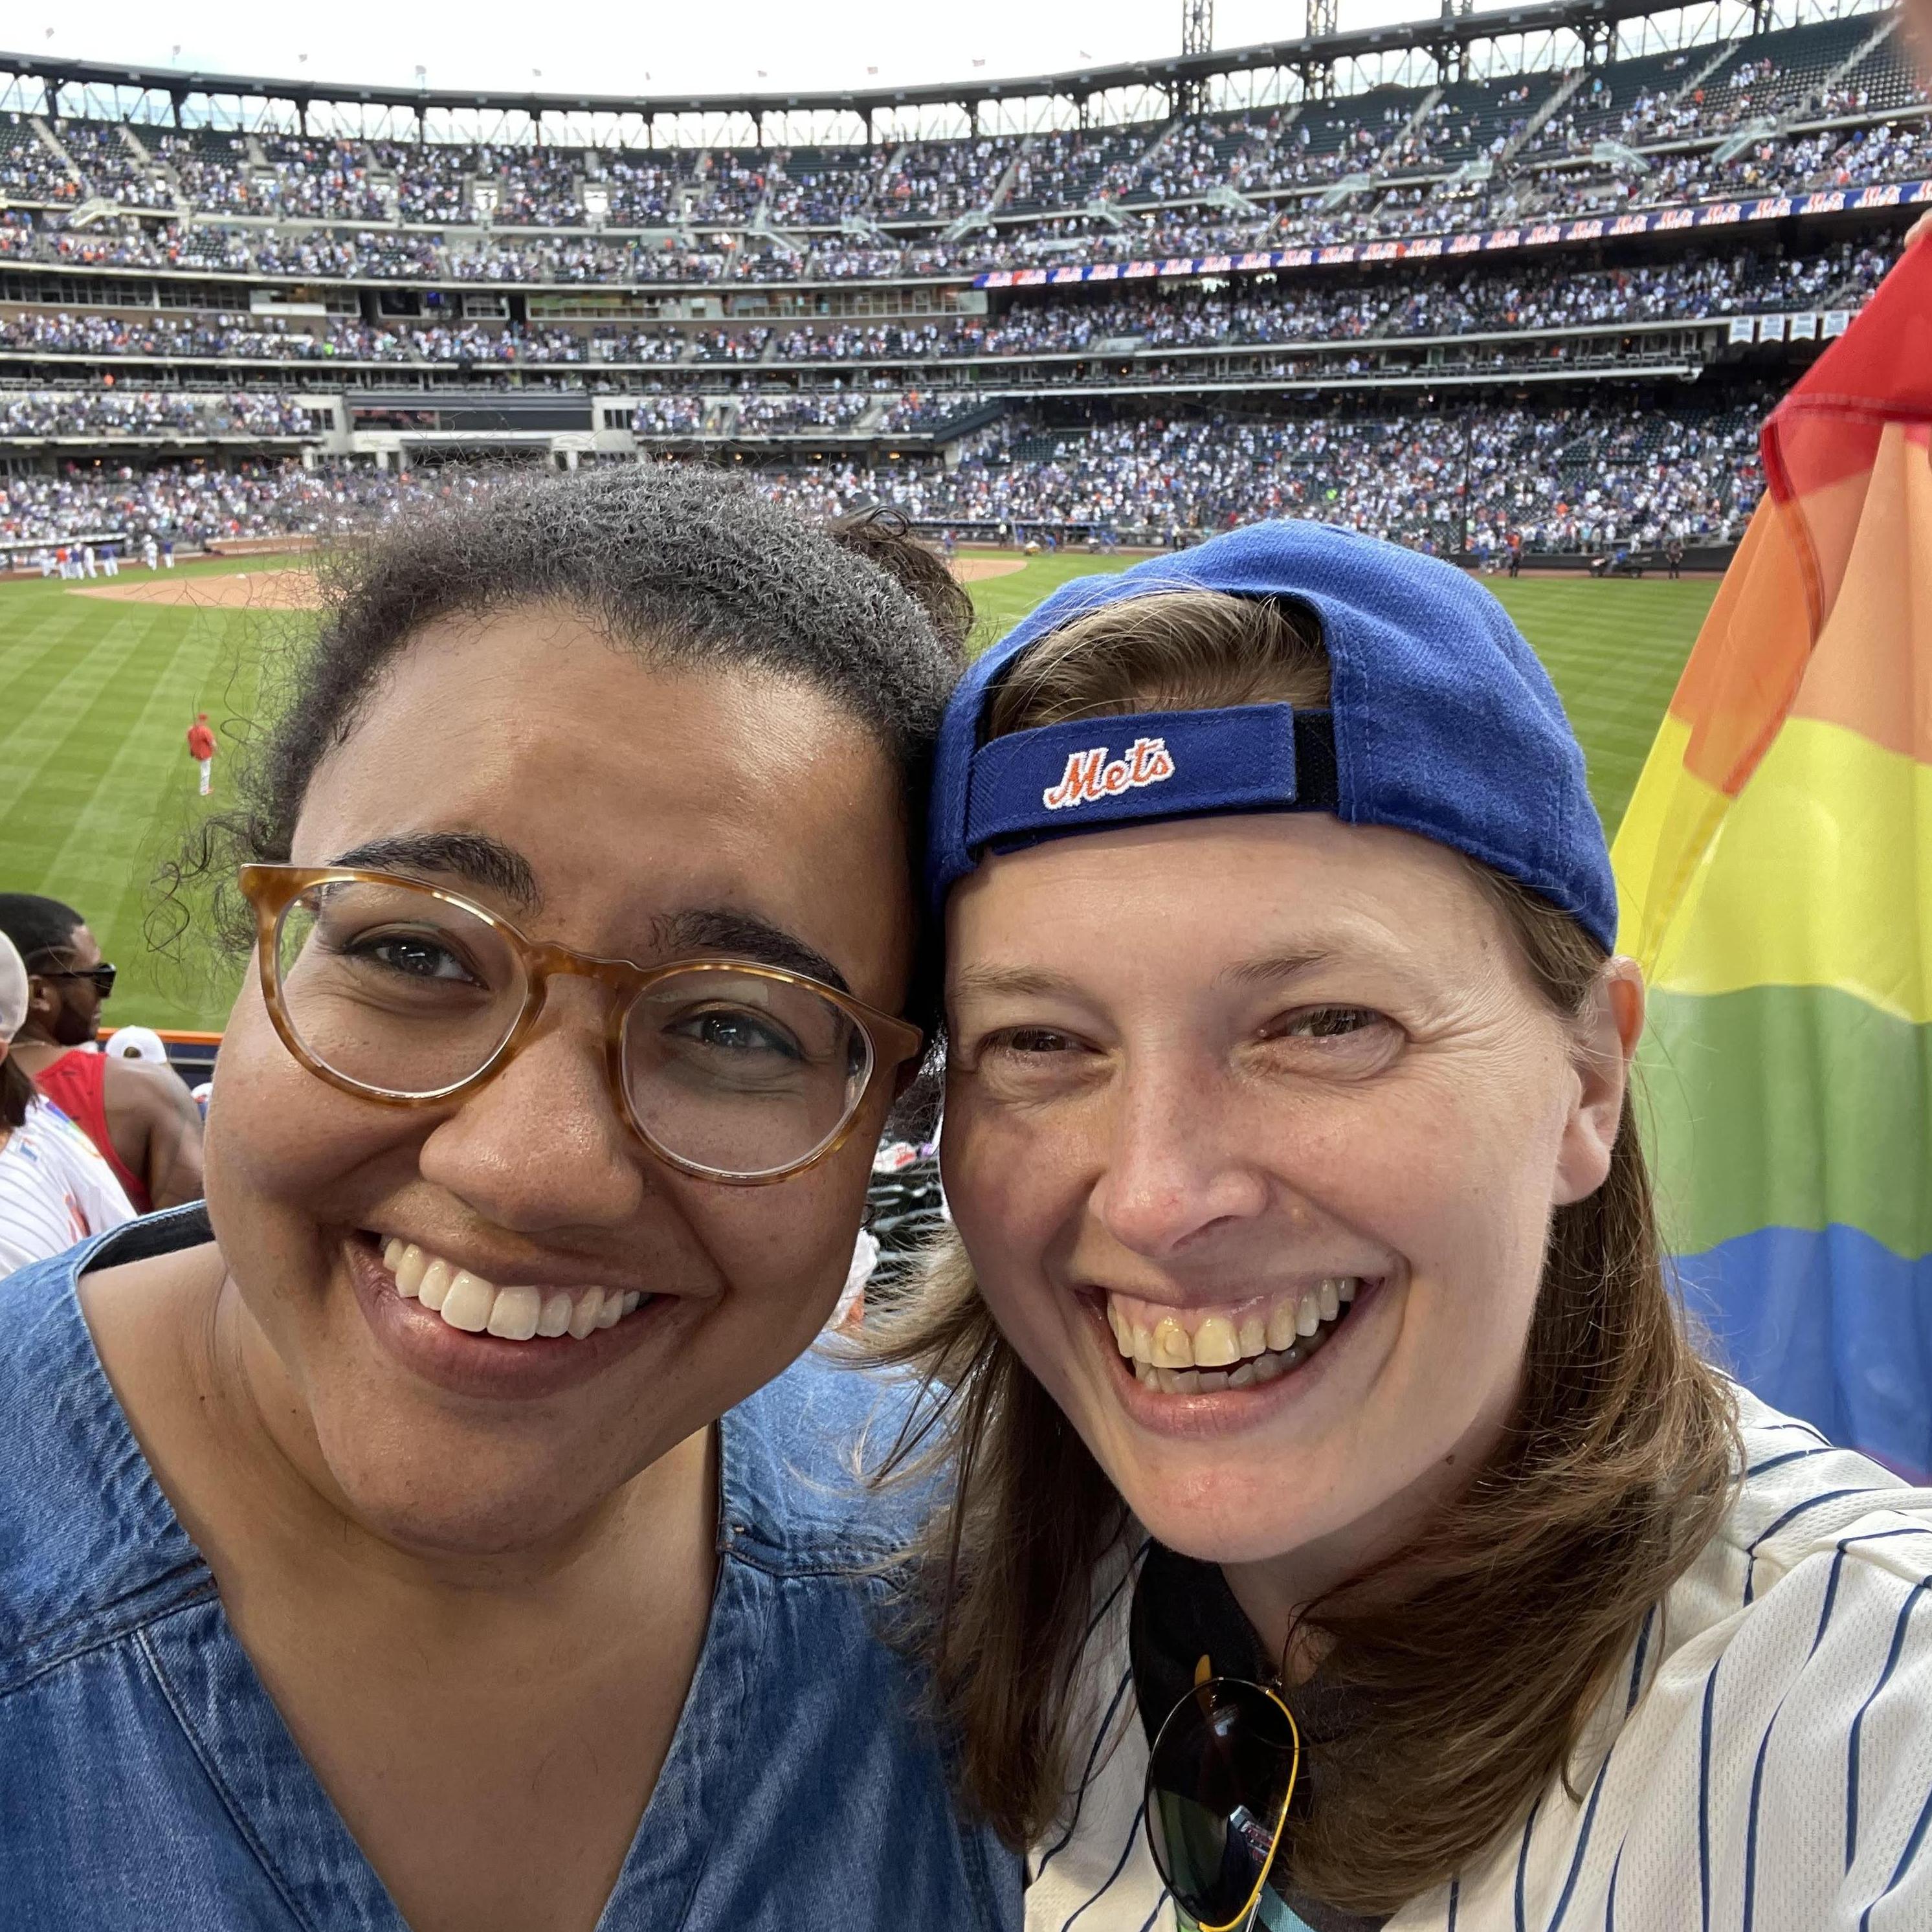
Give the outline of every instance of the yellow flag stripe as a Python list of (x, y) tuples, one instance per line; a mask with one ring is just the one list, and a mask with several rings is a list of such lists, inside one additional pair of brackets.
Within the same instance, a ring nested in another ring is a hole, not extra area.
[(1738, 796), (1730, 802), (1686, 772), (1661, 767), (1675, 725), (1666, 722), (1618, 842), (1620, 885), (1626, 895), (1624, 938), (1658, 986), (1679, 992), (1724, 993), (1760, 985), (1834, 986), (1916, 1024), (1932, 1021), (1932, 768), (1838, 724), (1790, 718)]

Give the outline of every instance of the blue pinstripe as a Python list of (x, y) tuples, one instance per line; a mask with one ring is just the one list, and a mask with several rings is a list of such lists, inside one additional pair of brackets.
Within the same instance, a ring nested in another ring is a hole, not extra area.
[(1859, 1932), (1868, 1932), (1873, 1911), (1898, 1888), (1916, 1857), (1932, 1822), (1932, 1794), (1929, 1794), (1884, 1890), (1865, 1907), (1859, 1918)]
[(1764, 1462), (1748, 1467), (1744, 1472), (1746, 1479), (1754, 1478), (1796, 1461), (1808, 1460), (1829, 1454), (1842, 1453), (1837, 1445), (1827, 1443), (1807, 1449), (1788, 1450), (1772, 1457)]
[(1124, 1674), (1094, 1738), (1076, 1795), (1072, 1816), (1062, 1838), (1042, 1855), (1034, 1875), (1036, 1882), (1043, 1874), (1051, 1858), (1066, 1846), (1076, 1831), (1085, 1792), (1090, 1785), (1096, 1761), (1122, 1700), (1132, 1684), (1131, 1667)]
[(1722, 1659), (1713, 1666), (1708, 1677), (1702, 1703), (1700, 1736), (1699, 1843), (1702, 1932), (1709, 1932), (1711, 1894), (1709, 1810), (1709, 1776), (1712, 1716), (1718, 1673)]
[(1657, 1612), (1657, 1606), (1653, 1605), (1646, 1613), (1636, 1642), (1626, 1704), (1626, 1718), (1634, 1708), (1642, 1690), (1642, 1676), (1651, 1635)]
[(1845, 1870), (1849, 1873), (1856, 1856), (1858, 1824), (1858, 1793), (1862, 1731), (1865, 1715), (1890, 1678), (1901, 1654), (1908, 1622), (1918, 1600), (1928, 1588), (1928, 1581), (1922, 1580), (1910, 1592), (1896, 1620), (1891, 1647), (1879, 1678), (1857, 1712), (1851, 1728), (1848, 1756)]
[(1101, 1887), (1066, 1918), (1060, 1932), (1070, 1932), (1076, 1920), (1109, 1891), (1122, 1873), (1131, 1855), (1143, 1822), (1141, 1813), (1137, 1810), (1129, 1838), (1112, 1873)]
[(1532, 1806), (1526, 1823), (1519, 1858), (1515, 1887), (1515, 1923), (1517, 1932), (1526, 1932), (1525, 1889), (1527, 1858), (1541, 1800), (1540, 1796)]
[(1576, 1885), (1582, 1864), (1586, 1854), (1600, 1793), (1614, 1751), (1614, 1743), (1605, 1758), (1593, 1783), (1581, 1823), (1578, 1839), (1564, 1884), (1545, 1932), (1556, 1932), (1564, 1918)]
[(1746, 1552), (1749, 1562), (1744, 1600), (1747, 1606), (1754, 1600), (1755, 1552), (1764, 1543), (1796, 1519), (1827, 1504), (1857, 1496), (1896, 1493), (1889, 1488), (1864, 1487), (1841, 1489), (1820, 1493), (1797, 1504), (1775, 1520), (1750, 1544)]

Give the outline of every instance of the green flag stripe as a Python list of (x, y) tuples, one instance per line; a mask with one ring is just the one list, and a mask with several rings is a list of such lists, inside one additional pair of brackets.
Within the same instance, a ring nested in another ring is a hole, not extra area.
[(1820, 1230), (1834, 1222), (1857, 1228), (1908, 1260), (1932, 1251), (1932, 1024), (1914, 1025), (1834, 988), (1764, 986), (1716, 995), (1653, 992), (1648, 1032), (1640, 1054), (1640, 1112), (1657, 1180), (1666, 1241), (1676, 1252), (1693, 1253), (1766, 1226)]

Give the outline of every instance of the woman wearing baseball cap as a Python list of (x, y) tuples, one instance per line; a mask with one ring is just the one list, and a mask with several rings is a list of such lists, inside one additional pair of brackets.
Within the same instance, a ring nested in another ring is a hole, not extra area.
[(1102, 1932), (1164, 1925), (1439, 1928), (1906, 1926), (1932, 1918), (1932, 1498), (1757, 1402), (1701, 1358), (1666, 1284), (1629, 1082), (1645, 1005), (1638, 969), (1615, 954), (1616, 892), (1580, 752), (1544, 670), (1497, 602), (1451, 567), (1336, 529), (1277, 522), (1063, 590), (972, 669), (947, 710), (935, 778), (928, 889), (946, 922), (949, 1061), (943, 1166), (959, 1243), (873, 1346), (927, 1371), (940, 1406), (926, 1433), (958, 1487), (925, 1552), (938, 1682), (963, 1733), (965, 1796), (1031, 1856), (1028, 1923)]

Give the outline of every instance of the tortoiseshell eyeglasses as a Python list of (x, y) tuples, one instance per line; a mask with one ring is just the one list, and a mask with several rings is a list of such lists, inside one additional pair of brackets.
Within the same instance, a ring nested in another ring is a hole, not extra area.
[(460, 896), (408, 877), (354, 868), (248, 864), (238, 880), (256, 914), (261, 986), (273, 1025), (291, 1054), (311, 1073), (339, 1089), (392, 1106), (443, 1106), (480, 1087), (505, 1067), (531, 1034), (554, 976), (579, 975), (609, 989), (606, 1063), (614, 1104), (652, 1153), (675, 1168), (705, 1179), (741, 1185), (775, 1183), (812, 1166), (844, 1142), (874, 1078), (916, 1057), (923, 1043), (920, 1030), (804, 974), (736, 958), (700, 957), (649, 968), (529, 939), (506, 920)]

